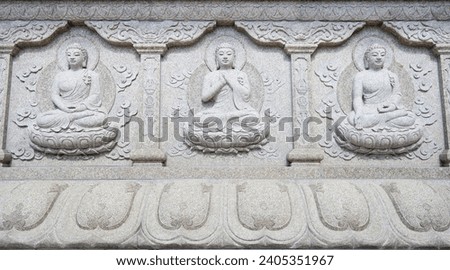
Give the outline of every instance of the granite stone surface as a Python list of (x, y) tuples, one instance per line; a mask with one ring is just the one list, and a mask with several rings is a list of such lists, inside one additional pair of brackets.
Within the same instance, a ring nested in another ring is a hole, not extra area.
[(0, 8), (0, 248), (42, 249), (93, 248), (450, 248), (450, 3), (443, 1), (424, 2), (368, 1), (68, 1), (2, 1)]

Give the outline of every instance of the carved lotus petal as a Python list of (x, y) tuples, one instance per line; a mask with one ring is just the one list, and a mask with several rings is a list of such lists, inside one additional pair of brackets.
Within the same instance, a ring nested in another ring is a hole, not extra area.
[(204, 184), (171, 183), (165, 186), (161, 195), (160, 198), (158, 210), (158, 221), (163, 228), (170, 230), (176, 230), (182, 228), (189, 230), (195, 230), (201, 228), (206, 222), (209, 215), (211, 204), (211, 196), (212, 186)]
[(348, 230), (361, 231), (367, 227), (370, 221), (370, 213), (368, 203), (362, 191), (356, 186), (347, 182), (330, 182), (328, 183), (322, 183), (310, 186), (313, 193), (320, 220), (326, 227), (333, 230), (342, 231)]
[(237, 211), (239, 222), (246, 228), (252, 230), (260, 230), (265, 229), (273, 231), (284, 229), (290, 222), (292, 217), (292, 204), (289, 191), (286, 185), (271, 183), (258, 183), (258, 185), (248, 185), (244, 183), (237, 186), (236, 190), (237, 202)]
[(440, 197), (438, 193), (429, 186), (422, 182), (416, 181), (418, 182), (396, 183), (392, 183), (382, 186), (385, 191), (391, 200), (401, 221), (403, 222), (405, 226), (414, 231), (421, 232), (426, 232), (432, 230), (440, 232), (447, 230), (450, 226), (450, 215), (449, 210), (444, 200)]
[(42, 224), (52, 209), (59, 196), (67, 187), (67, 185), (63, 185), (51, 183), (42, 183), (32, 182), (34, 183), (21, 184), (9, 192), (0, 195), (0, 231), (14, 229), (21, 231), (27, 231), (35, 228)]
[(108, 183), (94, 186), (84, 195), (78, 207), (76, 217), (77, 225), (81, 228), (87, 230), (93, 230), (99, 228), (105, 230), (111, 230), (116, 229), (125, 223), (132, 209), (135, 197), (141, 186), (136, 183)]

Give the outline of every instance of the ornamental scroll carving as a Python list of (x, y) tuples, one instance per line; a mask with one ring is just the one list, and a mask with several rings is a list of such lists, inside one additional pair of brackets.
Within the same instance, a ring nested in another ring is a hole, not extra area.
[(20, 43), (27, 42), (31, 42), (35, 43), (44, 41), (58, 30), (66, 26), (68, 22), (62, 21), (7, 21), (2, 21), (0, 24), (0, 43), (14, 45)]
[(84, 23), (95, 30), (104, 38), (114, 43), (123, 43), (125, 42), (135, 44), (166, 44), (188, 43), (193, 42), (208, 30), (210, 30), (215, 26), (215, 22), (199, 22), (191, 21), (187, 22), (181, 21), (170, 21), (154, 22), (138, 21), (116, 22), (88, 21)]
[(450, 23), (448, 22), (428, 21), (430, 22), (384, 22), (383, 26), (387, 29), (395, 33), (403, 39), (404, 41), (409, 43), (414, 42), (431, 45), (440, 44), (446, 44), (450, 43)]
[(365, 23), (359, 22), (321, 22), (317, 21), (311, 22), (257, 22), (249, 22), (239, 21), (235, 23), (238, 28), (245, 31), (258, 42), (275, 45), (296, 44), (313, 44), (330, 43), (328, 44), (339, 43), (344, 41), (351, 36), (354, 31), (363, 27)]

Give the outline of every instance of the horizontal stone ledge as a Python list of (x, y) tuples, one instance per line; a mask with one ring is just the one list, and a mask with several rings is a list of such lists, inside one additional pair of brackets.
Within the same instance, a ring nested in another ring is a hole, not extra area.
[(300, 180), (305, 179), (450, 179), (450, 169), (445, 167), (407, 167), (397, 168), (375, 167), (317, 167), (313, 166), (309, 167), (285, 167), (281, 166), (277, 167), (253, 167), (247, 166), (225, 167), (163, 167), (147, 166), (125, 167), (101, 166), (90, 167), (80, 166), (74, 166), (70, 167), (6, 167), (0, 168), (0, 181), (13, 180), (120, 180), (129, 179), (133, 180), (182, 179), (194, 179), (198, 178), (205, 179), (286, 179)]
[(405, 3), (401, 3), (381, 1), (351, 1), (333, 2), (291, 1), (223, 1), (151, 1), (78, 1), (74, 2), (56, 1), (35, 2), (35, 1), (10, 1), (0, 3), (0, 19), (7, 20), (59, 20), (63, 19), (76, 21), (85, 20), (165, 20), (169, 19), (178, 20), (216, 20), (225, 25), (233, 20), (310, 20), (369, 21), (394, 20), (450, 20), (450, 5), (447, 1), (429, 2), (416, 1)]

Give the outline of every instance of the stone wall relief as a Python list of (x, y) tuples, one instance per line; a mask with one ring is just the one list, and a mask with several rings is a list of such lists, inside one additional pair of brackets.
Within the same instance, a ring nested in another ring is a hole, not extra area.
[(233, 240), (242, 245), (246, 245), (257, 244), (261, 246), (286, 245), (291, 245), (301, 238), (306, 236), (308, 232), (307, 218), (304, 211), (307, 207), (305, 203), (302, 199), (303, 195), (297, 186), (291, 182), (277, 181), (266, 181), (257, 180), (249, 182), (245, 181), (240, 181), (235, 184), (229, 184), (227, 188), (226, 223), (228, 233)]
[[(335, 63), (329, 63), (316, 70), (315, 73), (324, 86), (332, 90), (322, 100), (321, 106), (316, 110), (321, 117), (330, 119), (336, 123), (336, 129), (331, 139), (325, 138), (319, 143), (331, 157), (339, 157), (345, 160), (349, 160), (357, 156), (361, 158), (399, 158), (403, 156), (409, 159), (418, 158), (424, 160), (428, 159), (439, 150), (439, 146), (435, 143), (435, 139), (426, 127), (434, 124), (437, 120), (435, 111), (431, 108), (426, 93), (433, 88), (432, 82), (429, 78), (432, 70), (426, 63), (410, 63), (408, 72), (395, 60), (395, 50), (386, 40), (379, 36), (373, 35), (359, 40), (353, 49), (353, 63), (344, 68)], [(402, 84), (405, 75), (411, 77), (412, 83)], [(351, 106), (345, 106), (343, 99), (351, 99)], [(346, 81), (345, 86), (340, 80)], [(351, 91), (343, 88), (350, 87)], [(351, 81), (348, 77), (351, 72)]]
[[(138, 73), (125, 65), (115, 64), (109, 69), (101, 62), (99, 49), (92, 40), (76, 33), (59, 42), (56, 51), (56, 60), (46, 65), (31, 64), (31, 67), (16, 74), (17, 79), (21, 82), (21, 87), (27, 90), (25, 95), (29, 101), (28, 106), (18, 108), (14, 123), (21, 128), (27, 128), (28, 133), (29, 145), (21, 145), (12, 151), (13, 158), (23, 160), (41, 159), (45, 154), (61, 159), (90, 159), (99, 154), (104, 153), (106, 157), (115, 160), (128, 158), (130, 150), (129, 142), (125, 142), (117, 136), (119, 128), (124, 126), (137, 111), (130, 101), (129, 95), (125, 90), (132, 85)], [(116, 118), (111, 121), (110, 117)]]
[[(180, 94), (173, 104), (171, 117), (191, 117), (193, 120), (183, 126), (184, 143), (177, 143), (168, 149), (168, 155), (190, 157), (202, 152), (211, 154), (207, 156), (213, 157), (224, 154), (232, 154), (237, 157), (244, 157), (248, 152), (259, 158), (278, 158), (277, 147), (268, 143), (267, 138), (270, 132), (270, 127), (278, 121), (279, 116), (273, 108), (274, 95), (285, 83), (263, 72), (259, 72), (246, 58), (247, 53), (242, 42), (231, 36), (224, 35), (212, 40), (207, 46), (204, 57), (204, 63), (192, 70), (184, 70), (173, 73), (167, 85), (178, 90)], [(263, 117), (270, 119), (268, 123), (263, 122)]]

